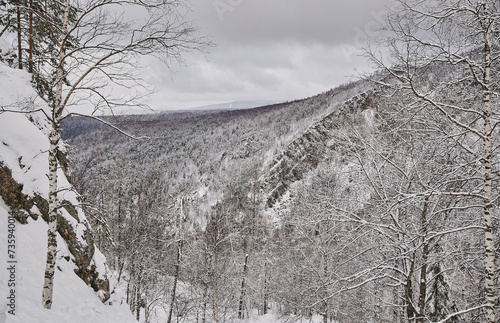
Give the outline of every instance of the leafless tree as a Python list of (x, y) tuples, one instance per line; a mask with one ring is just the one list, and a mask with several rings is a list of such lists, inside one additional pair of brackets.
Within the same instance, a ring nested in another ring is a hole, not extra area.
[[(56, 224), (58, 206), (57, 197), (59, 188), (57, 184), (58, 166), (57, 154), (59, 147), (62, 120), (72, 115), (84, 115), (99, 119), (94, 115), (100, 110), (129, 105), (145, 107), (144, 101), (148, 86), (140, 76), (140, 71), (137, 67), (141, 57), (150, 55), (158, 58), (167, 65), (170, 59), (180, 59), (184, 52), (203, 48), (208, 42), (204, 39), (196, 37), (194, 28), (186, 19), (184, 2), (177, 0), (144, 1), (126, 0), (66, 0), (60, 2), (62, 13), (61, 23), (50, 26), (54, 34), (53, 44), (57, 49), (57, 57), (48, 57), (42, 64), (41, 75), (49, 86), (42, 94), (47, 102), (50, 110), (44, 112), (51, 125), (49, 157), (49, 210), (48, 249), (42, 300), (45, 308), (51, 308), (56, 254)], [(81, 107), (89, 103), (94, 108), (90, 114), (83, 111)], [(129, 95), (121, 97), (117, 88), (127, 88)], [(135, 19), (129, 18), (132, 12)]]
[(497, 289), (495, 281), (495, 242), (492, 213), (495, 207), (496, 193), (494, 189), (495, 159), (493, 153), (495, 127), (498, 122), (496, 84), (495, 80), (498, 58), (498, 29), (499, 15), (497, 1), (481, 0), (433, 1), (398, 0), (389, 14), (381, 41), (385, 55), (380, 55), (377, 48), (372, 46), (368, 52), (369, 59), (391, 76), (374, 80), (390, 89), (404, 90), (411, 95), (414, 101), (405, 107), (415, 112), (426, 108), (431, 114), (438, 114), (447, 120), (453, 131), (449, 138), (469, 156), (468, 168), (464, 168), (464, 180), (468, 185), (464, 187), (457, 186), (427, 193), (431, 195), (452, 196), (468, 200), (468, 205), (482, 205), (482, 222), (478, 218), (476, 225), (482, 227), (484, 234), (484, 301), (482, 305), (485, 311), (485, 322), (495, 322), (495, 305), (497, 297)]

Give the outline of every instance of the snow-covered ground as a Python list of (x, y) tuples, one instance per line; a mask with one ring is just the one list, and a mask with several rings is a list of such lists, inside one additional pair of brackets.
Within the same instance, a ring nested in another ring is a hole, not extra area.
[[(91, 288), (84, 283), (73, 271), (75, 265), (63, 258), (69, 256), (69, 252), (62, 238), (58, 235), (58, 250), (57, 269), (55, 275), (53, 305), (51, 311), (43, 308), (41, 300), (46, 251), (46, 240), (47, 224), (42, 220), (35, 221), (31, 220), (28, 225), (15, 224), (15, 263), (8, 263), (7, 253), (8, 221), (8, 208), (0, 199), (0, 243), (2, 247), (0, 251), (1, 272), (0, 285), (2, 303), (0, 303), (0, 322), (15, 323), (68, 323), (88, 323), (135, 322), (126, 304), (120, 306), (119, 301), (110, 306), (103, 304)], [(9, 281), (15, 284), (13, 296), (15, 300), (14, 308), (7, 306), (10, 293)], [(7, 268), (13, 265), (15, 269), (12, 274)], [(15, 315), (8, 313), (14, 309)]]
[[(74, 273), (75, 265), (65, 242), (58, 234), (58, 250), (57, 269), (55, 274), (53, 303), (51, 311), (43, 308), (41, 298), (45, 264), (47, 240), (47, 224), (39, 216), (37, 222), (30, 218), (27, 225), (22, 225), (9, 216), (9, 208), (0, 197), (0, 322), (16, 323), (69, 322), (79, 323), (84, 322), (101, 323), (120, 322), (135, 322), (126, 304), (120, 306), (120, 296), (113, 294), (110, 302), (103, 304), (96, 293)], [(46, 134), (46, 124), (40, 116), (33, 116), (31, 122), (25, 113), (0, 112), (0, 162), (12, 169), (12, 177), (23, 186), (23, 193), (32, 196), (35, 192), (47, 198), (48, 182), (46, 174), (48, 167), (47, 155), (48, 141)], [(42, 100), (38, 99), (30, 84), (28, 73), (0, 65), (0, 105), (8, 109), (17, 110), (20, 106), (19, 101), (42, 109), (44, 104)], [(84, 214), (79, 211), (78, 220), (68, 218), (78, 237), (82, 235), (86, 220)], [(101, 253), (97, 250), (92, 261), (99, 269), (100, 274), (111, 276), (105, 265), (105, 260)], [(76, 202), (76, 194), (70, 190), (63, 194), (66, 200)], [(69, 186), (61, 170), (59, 176), (62, 187)], [(39, 214), (39, 210), (30, 210)]]

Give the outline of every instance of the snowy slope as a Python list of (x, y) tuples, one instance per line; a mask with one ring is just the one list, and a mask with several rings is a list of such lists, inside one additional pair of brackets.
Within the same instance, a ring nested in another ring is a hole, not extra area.
[[(43, 309), (41, 299), (47, 240), (47, 225), (40, 216), (36, 221), (29, 217), (27, 226), (11, 220), (9, 228), (9, 208), (0, 197), (0, 245), (4, 247), (0, 248), (0, 299), (0, 322), (111, 322), (135, 322), (126, 306), (106, 305), (101, 302), (99, 293), (95, 293), (93, 289), (85, 284), (75, 273), (74, 258), (62, 237), (58, 235), (58, 255), (54, 286), (54, 297), (52, 310)], [(47, 128), (41, 114), (29, 116), (23, 113), (9, 113), (0, 114), (0, 162), (12, 171), (12, 178), (18, 183), (23, 185), (22, 193), (29, 196), (36, 194), (46, 198), (48, 194), (48, 180), (46, 174), (48, 167), (47, 157), (48, 141), (46, 136)], [(43, 100), (37, 99), (29, 81), (30, 77), (27, 73), (0, 65), (0, 105), (17, 111), (20, 106), (44, 107)], [(78, 209), (76, 218), (70, 215), (65, 209), (61, 209), (62, 216), (66, 219), (82, 245), (86, 243), (84, 237), (88, 223), (82, 211)], [(111, 276), (105, 263), (105, 259), (100, 251), (96, 249), (90, 264), (96, 267), (99, 274), (103, 278)], [(59, 198), (77, 204), (77, 194), (72, 191), (64, 191)], [(12, 294), (15, 298), (15, 315), (9, 314), (11, 307), (7, 307), (6, 298)], [(61, 169), (59, 174), (60, 188), (70, 187)], [(8, 244), (15, 250), (14, 259), (8, 258), (7, 249)], [(117, 304), (117, 295), (112, 295), (111, 302)], [(34, 214), (42, 214), (34, 207), (30, 211)], [(7, 240), (13, 238), (9, 233), (14, 234), (15, 242)], [(7, 261), (18, 261), (11, 264)]]
[[(15, 323), (37, 322), (42, 323), (61, 323), (72, 322), (77, 323), (90, 322), (94, 323), (123, 322), (135, 322), (126, 305), (115, 305), (111, 306), (103, 304), (95, 294), (91, 287), (87, 286), (73, 271), (75, 265), (63, 259), (70, 254), (62, 238), (58, 237), (58, 258), (57, 263), (58, 269), (55, 274), (54, 295), (53, 306), (51, 310), (47, 310), (42, 307), (41, 299), (46, 249), (46, 238), (47, 224), (40, 219), (36, 221), (32, 221), (27, 225), (16, 224), (15, 234), (16, 238), (16, 252), (15, 257), (17, 261), (15, 275), (15, 316), (6, 312), (12, 309), (3, 300), (0, 306), (0, 322)], [(2, 267), (0, 283), (1, 289), (1, 299), (6, 300), (9, 295), (8, 281), (10, 274), (7, 270), (7, 230), (8, 207), (0, 200), (0, 245), (2, 246), (0, 256)]]

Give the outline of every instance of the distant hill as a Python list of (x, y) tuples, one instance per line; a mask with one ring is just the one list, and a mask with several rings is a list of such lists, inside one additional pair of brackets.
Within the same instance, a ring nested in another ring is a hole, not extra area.
[(247, 100), (245, 101), (236, 101), (224, 103), (208, 105), (196, 107), (186, 110), (219, 110), (217, 111), (234, 110), (249, 109), (258, 107), (271, 105), (276, 104), (283, 101), (260, 100)]

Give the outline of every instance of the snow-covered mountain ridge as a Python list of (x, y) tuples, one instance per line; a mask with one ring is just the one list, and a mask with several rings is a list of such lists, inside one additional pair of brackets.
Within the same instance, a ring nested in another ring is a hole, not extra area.
[[(478, 255), (480, 236), (468, 226), (479, 218), (474, 197), (457, 199), (466, 186), (474, 191), (478, 182), (470, 181), (469, 174), (477, 174), (478, 146), (473, 136), (453, 127), (447, 118), (413, 96), (397, 82), (381, 74), (370, 81), (360, 81), (305, 99), (246, 110), (199, 113), (118, 117), (117, 124), (128, 132), (149, 139), (135, 140), (81, 119), (70, 119), (66, 125), (73, 153), (72, 182), (97, 209), (114, 234), (115, 245), (104, 244), (108, 253), (119, 260), (112, 265), (136, 273), (128, 280), (131, 285), (129, 303), (138, 317), (149, 316), (155, 323), (165, 321), (168, 311), (189, 321), (211, 317), (227, 318), (228, 322), (274, 311), (283, 317), (276, 321), (310, 320), (316, 313), (335, 322), (389, 322), (401, 321), (397, 310), (420, 292), (436, 298), (437, 293), (447, 293), (438, 301), (450, 312), (475, 306), (482, 273), (479, 257), (463, 263), (464, 255)], [(436, 100), (449, 99), (449, 92), (464, 96), (466, 84), (460, 83), (435, 94)], [(419, 87), (432, 88), (436, 78), (429, 78), (424, 72)], [(473, 113), (464, 110), (453, 116), (474, 123)], [(439, 66), (435, 66), (433, 75), (451, 75)], [(425, 243), (435, 239), (441, 244), (430, 250)], [(175, 294), (176, 281), (184, 286), (182, 294)], [(462, 279), (463, 265), (473, 278)], [(429, 284), (419, 284), (423, 270)], [(168, 287), (156, 283), (157, 279), (170, 282)], [(434, 269), (418, 270), (432, 264)], [(466, 153), (459, 147), (471, 147)], [(451, 194), (435, 195), (444, 190)]]
[(235, 101), (223, 103), (207, 105), (192, 108), (187, 110), (216, 111), (239, 110), (245, 109), (249, 109), (276, 104), (282, 101), (260, 100), (245, 100), (243, 101)]
[[(291, 174), (277, 174), (275, 165), (282, 159), (302, 151), (304, 158), (296, 158), (291, 166), (294, 172), (302, 168), (304, 173), (312, 170), (319, 161), (321, 156), (314, 162), (309, 159), (314, 157), (309, 148), (319, 145), (316, 149), (319, 155), (330, 138), (327, 132), (331, 131), (331, 120), (339, 120), (347, 113), (351, 113), (358, 100), (369, 102), (369, 96), (365, 94), (358, 95), (356, 91), (363, 91), (370, 87), (361, 82), (355, 86), (351, 84), (329, 91), (310, 98), (249, 109), (229, 111), (215, 111), (198, 114), (184, 112), (153, 115), (119, 116), (113, 120), (121, 127), (131, 133), (151, 138), (147, 140), (132, 140), (92, 120), (81, 118), (72, 118), (63, 124), (63, 137), (69, 139), (76, 153), (73, 159), (78, 160), (72, 174), (78, 178), (83, 176), (91, 183), (96, 176), (109, 178), (110, 184), (125, 174), (133, 174), (140, 168), (135, 181), (140, 181), (154, 166), (167, 171), (156, 180), (160, 190), (168, 187), (173, 197), (193, 195), (201, 190), (206, 193), (188, 201), (184, 206), (193, 217), (196, 212), (202, 228), (209, 210), (218, 200), (209, 196), (216, 186), (224, 185), (225, 179), (212, 175), (216, 168), (231, 173), (239, 168), (242, 175), (256, 167), (262, 181), (261, 185), (267, 188), (263, 191), (269, 207), (284, 193), (282, 184), (289, 185), (283, 179)], [(98, 155), (101, 161), (107, 163), (112, 161), (120, 166), (105, 170), (99, 166)], [(129, 158), (135, 160), (134, 164), (121, 164)], [(80, 172), (79, 165), (86, 165), (85, 174)], [(310, 140), (317, 142), (310, 146)], [(194, 205), (201, 210), (195, 211)], [(114, 173), (119, 167), (120, 173)]]
[[(366, 110), (374, 111), (376, 109), (375, 102), (375, 94), (372, 90), (357, 95), (346, 101), (336, 104), (335, 109), (326, 116), (314, 124), (307, 128), (303, 134), (299, 136), (286, 146), (273, 160), (268, 167), (268, 172), (264, 174), (261, 180), (267, 194), (267, 199), (266, 204), (270, 209), (286, 193), (291, 184), (304, 178), (310, 172), (314, 170), (330, 151), (337, 149), (337, 142), (331, 140), (336, 136), (336, 130), (340, 131), (347, 119), (346, 117), (361, 113)], [(364, 121), (358, 118), (359, 125)]]

